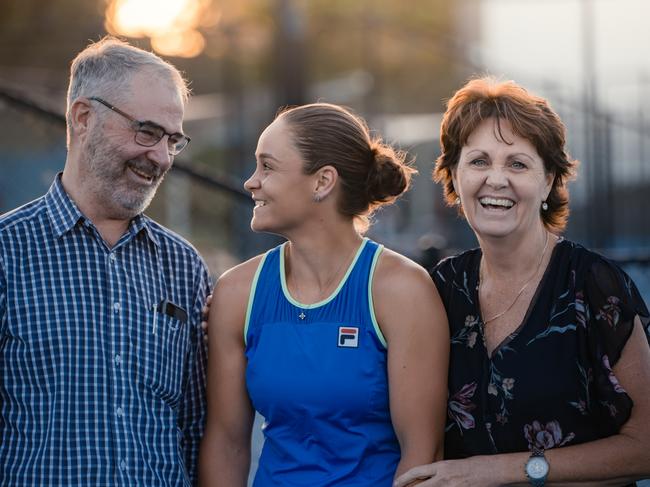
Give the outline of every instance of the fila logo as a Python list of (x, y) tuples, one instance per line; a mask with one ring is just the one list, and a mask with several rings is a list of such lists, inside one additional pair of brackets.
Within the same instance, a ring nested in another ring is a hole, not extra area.
[(338, 346), (345, 348), (358, 348), (358, 341), (359, 329), (356, 327), (339, 327), (338, 340)]

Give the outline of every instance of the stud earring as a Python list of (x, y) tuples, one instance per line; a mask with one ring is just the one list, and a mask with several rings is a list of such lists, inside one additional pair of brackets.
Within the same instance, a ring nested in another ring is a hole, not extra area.
[(546, 201), (543, 201), (541, 205), (542, 210), (544, 211), (548, 210), (548, 205)]
[(323, 199), (321, 195), (316, 193), (315, 193), (312, 198), (312, 200), (316, 203), (320, 203), (322, 200)]
[(455, 201), (454, 199), (454, 203), (456, 206), (460, 206), (461, 204), (461, 202), (460, 197), (456, 197)]

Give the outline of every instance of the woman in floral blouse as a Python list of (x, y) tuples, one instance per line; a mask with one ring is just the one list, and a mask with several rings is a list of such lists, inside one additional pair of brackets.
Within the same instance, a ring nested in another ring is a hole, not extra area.
[(565, 127), (547, 102), (513, 83), (484, 78), (470, 81), (449, 102), (441, 130), (442, 154), (437, 161), (434, 179), (443, 184), (447, 202), (456, 205), (475, 233), (481, 247), (440, 262), (431, 272), (448, 313), (452, 344), (450, 361), (448, 413), (444, 461), (412, 469), (395, 481), (398, 487), (420, 479), (419, 486), (492, 485), (624, 485), (650, 475), (650, 359), (648, 310), (631, 279), (618, 267), (605, 258), (559, 236), (566, 224), (568, 213), (567, 181), (572, 177), (576, 164), (565, 151)]

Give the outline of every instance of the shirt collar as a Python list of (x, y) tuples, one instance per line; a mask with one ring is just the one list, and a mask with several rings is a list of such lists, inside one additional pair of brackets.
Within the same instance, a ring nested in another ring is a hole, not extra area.
[(54, 234), (58, 238), (75, 226), (79, 220), (85, 220), (84, 216), (66, 192), (61, 182), (62, 173), (58, 173), (56, 177), (45, 197), (47, 210), (52, 226)]
[(158, 247), (160, 247), (160, 242), (158, 237), (153, 231), (151, 223), (147, 217), (142, 214), (137, 214), (131, 221), (129, 225), (128, 230), (131, 235), (135, 236), (141, 232), (144, 232), (153, 243)]
[[(92, 226), (92, 222), (87, 219), (67, 193), (64, 188), (61, 181), (62, 173), (58, 173), (50, 188), (45, 196), (45, 200), (48, 214), (53, 228), (54, 235), (58, 238), (70, 230), (80, 221), (85, 225)], [(148, 219), (141, 214), (137, 214), (130, 222), (127, 230), (133, 237), (143, 231), (156, 246), (160, 247), (160, 242), (157, 236), (154, 232)]]

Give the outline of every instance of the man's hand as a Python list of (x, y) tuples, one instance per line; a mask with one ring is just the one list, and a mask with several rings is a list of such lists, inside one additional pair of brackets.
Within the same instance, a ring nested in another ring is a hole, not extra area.
[(210, 310), (212, 299), (212, 293), (207, 296), (206, 302), (202, 310), (202, 316), (201, 327), (204, 332), (204, 341), (208, 343), (208, 323)]

